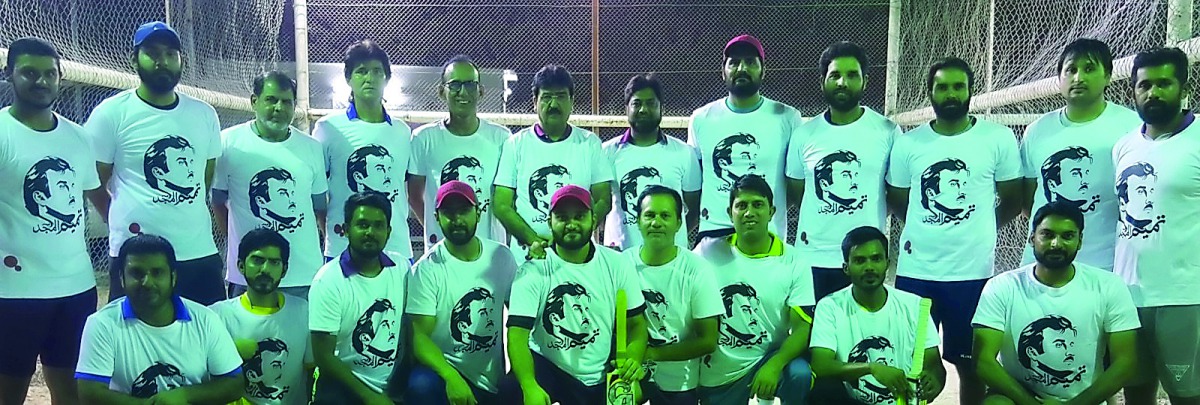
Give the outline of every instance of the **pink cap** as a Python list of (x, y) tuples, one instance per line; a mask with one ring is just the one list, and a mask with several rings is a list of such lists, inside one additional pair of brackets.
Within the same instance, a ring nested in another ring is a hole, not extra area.
[(726, 45), (723, 52), (724, 56), (728, 57), (731, 48), (738, 44), (744, 44), (752, 46), (757, 52), (760, 59), (761, 60), (765, 61), (765, 54), (763, 46), (760, 40), (753, 36), (748, 34), (744, 34), (733, 38)]
[(561, 202), (571, 200), (577, 200), (589, 209), (593, 208), (589, 191), (581, 187), (574, 185), (566, 185), (555, 192), (551, 198), (550, 209), (554, 210)]
[(441, 185), (438, 190), (436, 196), (436, 202), (435, 209), (441, 207), (446, 199), (451, 196), (459, 196), (468, 200), (474, 206), (478, 205), (477, 199), (473, 187), (466, 183), (458, 180), (452, 180)]

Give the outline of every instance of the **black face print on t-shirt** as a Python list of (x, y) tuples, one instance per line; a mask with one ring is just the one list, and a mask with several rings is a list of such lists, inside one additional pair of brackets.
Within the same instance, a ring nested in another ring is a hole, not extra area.
[(461, 181), (466, 183), (472, 187), (479, 202), (479, 208), (486, 213), (490, 205), (490, 198), (484, 198), (485, 194), (485, 187), (491, 187), (491, 179), (486, 176), (480, 160), (475, 157), (465, 155), (461, 155), (448, 161), (443, 167), (440, 172), (440, 184), (455, 180)]
[(655, 168), (647, 166), (642, 166), (629, 171), (620, 178), (618, 184), (618, 199), (619, 207), (624, 214), (623, 224), (628, 225), (636, 224), (639, 210), (638, 207), (639, 204), (638, 197), (642, 191), (652, 185), (661, 185), (663, 181), (659, 171)]
[(829, 154), (819, 160), (814, 167), (815, 196), (820, 203), (817, 213), (830, 215), (851, 214), (863, 208), (868, 196), (861, 193), (859, 182), (862, 164), (856, 154), (848, 150), (840, 150)]
[(1059, 315), (1048, 315), (1030, 323), (1020, 333), (1017, 343), (1017, 356), (1021, 366), (1027, 371), (1023, 382), (1048, 387), (1058, 386), (1068, 388), (1077, 383), (1085, 380), (1087, 369), (1083, 359), (1077, 358), (1075, 344), (1078, 337), (1078, 332), (1070, 320)]
[(496, 301), (492, 293), (485, 288), (477, 287), (470, 290), (459, 299), (451, 310), (449, 326), (449, 332), (452, 339), (456, 342), (454, 351), (460, 353), (473, 353), (491, 350), (500, 339), (499, 331), (494, 322), (496, 308)]
[(679, 334), (667, 328), (667, 317), (670, 316), (670, 304), (662, 293), (658, 291), (650, 289), (643, 289), (642, 293), (646, 303), (645, 315), (648, 323), (649, 332), (649, 338), (648, 342), (650, 346), (657, 347), (679, 342)]
[(182, 386), (186, 382), (178, 367), (165, 362), (157, 361), (143, 371), (136, 377), (131, 386), (131, 395), (138, 398), (149, 398), (160, 392), (164, 392), (168, 390)]
[(1087, 149), (1079, 146), (1071, 146), (1054, 153), (1046, 159), (1040, 169), (1042, 181), (1040, 186), (1047, 202), (1063, 202), (1074, 206), (1084, 212), (1090, 212), (1096, 209), (1100, 201), (1099, 187), (1094, 186), (1097, 182), (1092, 173), (1093, 156)]
[(400, 317), (398, 311), (388, 299), (376, 299), (374, 303), (360, 316), (351, 335), (353, 348), (361, 357), (353, 362), (358, 365), (368, 367), (390, 367), (394, 364), (400, 340)]
[(174, 135), (169, 135), (151, 144), (143, 155), (143, 173), (149, 187), (161, 193), (153, 198), (153, 202), (173, 205), (188, 204), (195, 200), (201, 189), (206, 166), (197, 161), (196, 151), (187, 139)]
[(292, 233), (303, 224), (304, 214), (297, 207), (296, 200), (297, 196), (295, 180), (289, 172), (281, 168), (271, 167), (255, 174), (251, 179), (249, 185), (248, 197), (250, 210), (252, 215), (262, 221), (260, 226), (279, 232)]
[(269, 400), (280, 400), (290, 391), (290, 387), (284, 384), (283, 377), (289, 354), (288, 345), (283, 340), (275, 338), (268, 338), (258, 342), (255, 353), (244, 365), (244, 373), (247, 381), (246, 394), (250, 397)]
[(1126, 239), (1140, 238), (1145, 239), (1160, 231), (1162, 226), (1166, 221), (1166, 216), (1158, 211), (1157, 190), (1158, 173), (1151, 164), (1144, 162), (1138, 162), (1120, 170), (1117, 181), (1116, 190), (1120, 213), (1119, 212), (1120, 229), (1117, 236)]
[(531, 221), (536, 222), (547, 222), (549, 218), (551, 197), (557, 190), (571, 183), (571, 175), (565, 166), (557, 165), (550, 165), (537, 169), (530, 177), (527, 190), (530, 204), (538, 213)]
[(714, 147), (711, 158), (713, 169), (716, 176), (721, 182), (717, 187), (717, 191), (724, 192), (729, 192), (740, 178), (749, 174), (760, 174), (757, 165), (760, 152), (760, 146), (753, 134), (745, 133), (737, 133), (723, 139)]
[(976, 208), (965, 193), (970, 172), (965, 162), (961, 160), (951, 158), (937, 162), (930, 166), (922, 173), (920, 181), (921, 203), (927, 214), (922, 221), (928, 224), (940, 225), (947, 224), (957, 224), (968, 219)]
[[(853, 363), (863, 363), (872, 364), (877, 363), (892, 367), (898, 367), (896, 349), (888, 339), (882, 336), (870, 336), (857, 343), (849, 352), (847, 361)], [(863, 378), (847, 383), (854, 392), (854, 397), (859, 401), (870, 404), (879, 404), (894, 401), (895, 396), (888, 388)]]
[[(347, 168), (346, 173), (348, 186), (352, 192), (374, 191), (385, 195), (389, 201), (395, 202), (401, 184), (404, 180), (404, 168), (395, 167), (395, 158), (383, 145), (373, 144), (359, 148), (349, 155), (346, 162)], [(396, 172), (398, 168), (401, 172)]]
[(725, 312), (720, 319), (719, 332), (719, 345), (734, 348), (762, 345), (766, 340), (768, 332), (761, 322), (763, 311), (760, 300), (754, 287), (744, 283), (736, 283), (725, 287), (720, 290)]
[(28, 213), (43, 220), (31, 230), (36, 233), (60, 234), (74, 231), (79, 225), (83, 216), (83, 206), (78, 188), (76, 172), (67, 161), (60, 158), (47, 156), (34, 164), (24, 177), (23, 186), (24, 205)]
[(599, 326), (595, 322), (592, 310), (592, 297), (582, 285), (575, 283), (567, 282), (557, 286), (550, 291), (543, 306), (542, 324), (543, 328), (550, 337), (552, 341), (548, 343), (548, 348), (563, 350), (583, 349), (595, 342), (600, 332)]

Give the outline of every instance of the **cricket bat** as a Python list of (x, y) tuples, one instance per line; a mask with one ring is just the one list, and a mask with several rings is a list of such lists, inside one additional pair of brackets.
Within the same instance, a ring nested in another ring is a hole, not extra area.
[[(919, 385), (919, 379), (923, 371), (925, 352), (924, 342), (926, 338), (926, 333), (930, 317), (931, 301), (929, 298), (921, 298), (919, 305), (919, 316), (917, 322), (916, 338), (914, 344), (912, 363), (908, 374), (908, 378), (912, 387), (912, 392), (916, 393)], [(908, 405), (910, 398), (898, 397), (896, 403), (898, 405)], [(927, 405), (927, 401), (922, 400), (914, 394), (913, 402), (917, 405)]]
[[(615, 371), (607, 374), (606, 385), (606, 405), (635, 405), (632, 383), (621, 379), (619, 372)], [(618, 290), (616, 296), (616, 316), (615, 323), (616, 327), (615, 356), (618, 361), (626, 359), (627, 333), (627, 311), (626, 306), (627, 298), (624, 290)]]

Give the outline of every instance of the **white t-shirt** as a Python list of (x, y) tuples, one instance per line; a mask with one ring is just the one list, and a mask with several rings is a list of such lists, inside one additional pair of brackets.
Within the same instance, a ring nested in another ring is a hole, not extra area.
[[(1065, 201), (1077, 206), (1083, 211), (1086, 225), (1083, 234), (1083, 245), (1078, 253), (1076, 261), (1111, 271), (1114, 257), (1115, 231), (1118, 215), (1118, 208), (1113, 184), (1114, 170), (1111, 158), (1113, 145), (1122, 137), (1139, 126), (1142, 122), (1136, 112), (1114, 103), (1109, 102), (1100, 117), (1086, 123), (1075, 123), (1068, 120), (1062, 108), (1044, 115), (1027, 127), (1021, 141), (1021, 154), (1025, 179), (1035, 179), (1036, 187), (1031, 214), (1052, 200)], [(1022, 264), (1034, 263), (1032, 247), (1026, 244)]]
[(222, 132), (222, 154), (218, 162), (213, 188), (228, 191), (230, 212), (226, 260), (228, 281), (241, 285), (247, 284), (237, 265), (238, 245), (245, 234), (256, 228), (268, 228), (279, 232), (289, 243), (288, 273), (281, 282), (280, 287), (309, 286), (315, 273), (324, 263), (320, 250), (320, 240), (311, 196), (326, 193), (328, 185), (324, 170), (321, 144), (294, 127), (286, 140), (277, 143), (269, 142), (259, 137), (252, 127), (254, 120), (227, 129)]
[(640, 281), (632, 262), (616, 251), (596, 245), (588, 262), (581, 264), (567, 263), (549, 249), (545, 260), (530, 260), (521, 265), (512, 288), (509, 313), (509, 326), (513, 326), (514, 317), (533, 321), (530, 337), (530, 348), (588, 387), (604, 383), (604, 372), (610, 355), (614, 337), (616, 309), (616, 292), (623, 289), (626, 293), (626, 306), (629, 316), (634, 316), (642, 311), (644, 303)]
[[(723, 314), (723, 308), (711, 266), (703, 258), (681, 247), (673, 260), (661, 266), (648, 266), (640, 258), (640, 245), (625, 251), (623, 255), (633, 261), (642, 283), (642, 293), (646, 306), (646, 315), (650, 346), (664, 346), (679, 343), (693, 333), (689, 327), (694, 320), (717, 317)], [(663, 391), (674, 392), (687, 391), (696, 388), (699, 382), (700, 358), (682, 361), (645, 362), (648, 368), (647, 381), (655, 382)]]
[[(737, 179), (747, 174), (763, 176), (773, 191), (775, 207), (786, 207), (785, 162), (790, 137), (803, 121), (799, 112), (791, 106), (763, 97), (761, 106), (750, 112), (736, 113), (727, 106), (727, 98), (716, 100), (694, 111), (689, 125), (687, 144), (696, 149), (701, 158), (703, 191), (701, 195), (700, 232), (733, 228), (727, 211), (729, 207), (729, 194)], [(770, 223), (770, 231), (782, 235), (786, 229), (786, 210), (780, 210)]]
[(784, 244), (781, 255), (758, 258), (749, 258), (730, 244), (730, 237), (708, 239), (698, 244), (694, 251), (713, 266), (724, 309), (720, 322), (718, 347), (715, 352), (703, 358), (700, 375), (700, 385), (707, 387), (721, 386), (735, 381), (746, 374), (769, 353), (779, 348), (790, 332), (789, 313), (796, 307), (815, 306), (811, 267), (799, 257), (798, 253)]
[(1102, 360), (1106, 349), (1105, 334), (1136, 329), (1141, 326), (1129, 292), (1117, 275), (1076, 261), (1074, 278), (1063, 287), (1053, 288), (1038, 281), (1034, 274), (1035, 263), (1003, 273), (989, 280), (984, 289), (973, 320), (975, 327), (985, 327), (1005, 332), (999, 359), (1008, 374), (1039, 396), (1065, 401), (1075, 397), (1091, 385), (1103, 370)]
[(1200, 305), (1200, 259), (1190, 247), (1197, 246), (1196, 238), (1200, 233), (1200, 125), (1193, 122), (1184, 131), (1164, 139), (1147, 140), (1139, 129), (1124, 137), (1113, 148), (1113, 159), (1116, 165), (1115, 176), (1116, 192), (1120, 209), (1116, 243), (1114, 272), (1123, 278), (1129, 287), (1136, 306)]
[(408, 261), (403, 255), (392, 252), (382, 253), (390, 261), (378, 275), (372, 278), (361, 276), (349, 261), (349, 252), (344, 252), (321, 268), (314, 279), (309, 294), (310, 302), (309, 331), (330, 333), (336, 337), (335, 354), (361, 382), (377, 392), (383, 392), (397, 360), (403, 357), (404, 349), (401, 322), (405, 302)]
[[(852, 287), (842, 289), (820, 300), (816, 310), (810, 344), (811, 348), (824, 348), (834, 351), (837, 359), (847, 363), (879, 363), (899, 369), (907, 373), (911, 370), (913, 350), (925, 350), (938, 347), (940, 338), (932, 319), (927, 316), (924, 342), (916, 342), (921, 297), (884, 285), (888, 295), (884, 306), (876, 312), (867, 311), (853, 298)], [(895, 396), (872, 376), (868, 374), (853, 382), (847, 381), (843, 383), (847, 392), (853, 399), (866, 404), (895, 404)]]
[(435, 210), (437, 189), (446, 182), (456, 179), (465, 182), (473, 187), (482, 212), (476, 231), (477, 236), (496, 241), (505, 241), (504, 229), (494, 217), (491, 205), (494, 178), (499, 161), (503, 144), (512, 135), (507, 127), (480, 119), (478, 130), (470, 136), (458, 136), (448, 131), (443, 120), (421, 126), (413, 132), (412, 147), (412, 158), (418, 174), (426, 178), (425, 187), (424, 237), (425, 251), (429, 251), (433, 245), (442, 240), (443, 236), (434, 214)]
[(165, 327), (156, 327), (145, 324), (135, 316), (127, 298), (123, 297), (107, 305), (88, 317), (83, 330), (79, 359), (76, 369), (75, 379), (105, 383), (111, 390), (143, 399), (174, 388), (197, 385), (210, 381), (214, 376), (240, 375), (242, 361), (228, 332), (215, 313), (203, 305), (175, 296), (176, 320)]
[(338, 113), (325, 116), (314, 124), (313, 135), (322, 145), (329, 188), (328, 214), (325, 232), (325, 256), (336, 257), (347, 248), (344, 226), (344, 204), (352, 194), (362, 191), (375, 191), (387, 195), (392, 204), (391, 226), (392, 232), (385, 249), (398, 253), (407, 260), (412, 257), (408, 220), (410, 211), (407, 197), (406, 174), (418, 174), (410, 156), (411, 130), (405, 122), (389, 120), (381, 123), (369, 123), (356, 118), (352, 119), (346, 114)]
[(453, 256), (447, 249), (444, 241), (440, 242), (415, 263), (409, 286), (407, 313), (435, 317), (438, 325), (431, 336), (444, 355), (445, 360), (476, 386), (494, 393), (498, 391), (500, 381), (505, 371), (503, 335), (503, 312), (517, 268), (516, 262), (508, 248), (491, 240), (481, 238), (481, 256), (473, 262), (464, 262)]
[(307, 328), (309, 307), (307, 301), (299, 297), (281, 294), (282, 306), (278, 311), (270, 314), (254, 312), (248, 308), (248, 299), (243, 295), (216, 303), (209, 307), (218, 315), (235, 342), (245, 340), (256, 344), (257, 349), (253, 357), (245, 361), (243, 372), (248, 382), (243, 397), (255, 404), (306, 405), (308, 397), (305, 392), (305, 364), (314, 364), (310, 339), (310, 334)]
[(968, 131), (952, 136), (937, 134), (928, 123), (911, 130), (897, 140), (891, 154), (887, 182), (894, 187), (910, 189), (907, 216), (901, 238), (897, 275), (916, 279), (942, 282), (986, 279), (993, 274), (994, 253), (997, 237), (995, 208), (997, 203), (996, 183), (1021, 178), (1021, 166), (1017, 142), (1011, 128), (973, 117), (977, 121)]
[[(699, 158), (694, 149), (678, 139), (661, 133), (656, 144), (644, 147), (633, 145), (631, 136), (627, 135), (615, 138), (604, 143), (603, 150), (609, 162), (615, 170), (612, 188), (612, 209), (606, 219), (604, 237), (604, 244), (624, 249), (641, 243), (642, 239), (637, 223), (638, 213), (638, 195), (651, 185), (660, 185), (674, 190), (679, 193), (699, 191), (701, 186)], [(676, 234), (677, 246), (689, 247), (686, 228)]]
[(795, 245), (814, 267), (840, 268), (843, 262), (841, 243), (844, 236), (851, 230), (861, 226), (872, 226), (883, 230), (886, 224), (886, 196), (884, 178), (890, 151), (901, 130), (894, 122), (869, 108), (863, 107), (863, 115), (853, 123), (835, 126), (829, 122), (826, 114), (806, 122), (793, 134), (788, 147), (787, 177), (806, 181)]
[(124, 241), (139, 233), (157, 234), (170, 241), (179, 260), (186, 261), (217, 254), (208, 204), (208, 188), (205, 182), (207, 160), (220, 157), (220, 124), (215, 110), (205, 102), (182, 93), (177, 93), (177, 105), (170, 109), (162, 109), (146, 104), (133, 89), (118, 93), (97, 105), (84, 126), (90, 137), (97, 161), (113, 165), (111, 184), (113, 199), (108, 216), (110, 256), (115, 257)]
[(0, 257), (4, 258), (4, 267), (0, 267), (0, 298), (58, 298), (76, 295), (96, 286), (92, 265), (85, 241), (84, 192), (100, 186), (91, 149), (77, 146), (88, 144), (83, 128), (55, 113), (56, 127), (48, 132), (34, 131), (15, 119), (7, 106), (0, 110), (0, 190), (8, 190), (0, 195)]

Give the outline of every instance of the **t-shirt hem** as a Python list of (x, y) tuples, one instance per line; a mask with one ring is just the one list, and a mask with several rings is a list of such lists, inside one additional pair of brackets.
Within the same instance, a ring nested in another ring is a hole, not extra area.
[(53, 291), (36, 291), (36, 293), (29, 293), (32, 289), (24, 288), (16, 288), (11, 291), (4, 289), (0, 290), (0, 299), (56, 299), (69, 297), (80, 294), (89, 290), (97, 287), (94, 277), (89, 271), (86, 280), (81, 277), (78, 281), (68, 284), (62, 281), (54, 280), (40, 280), (47, 285), (62, 286), (64, 285), (80, 287), (62, 288), (56, 289)]

